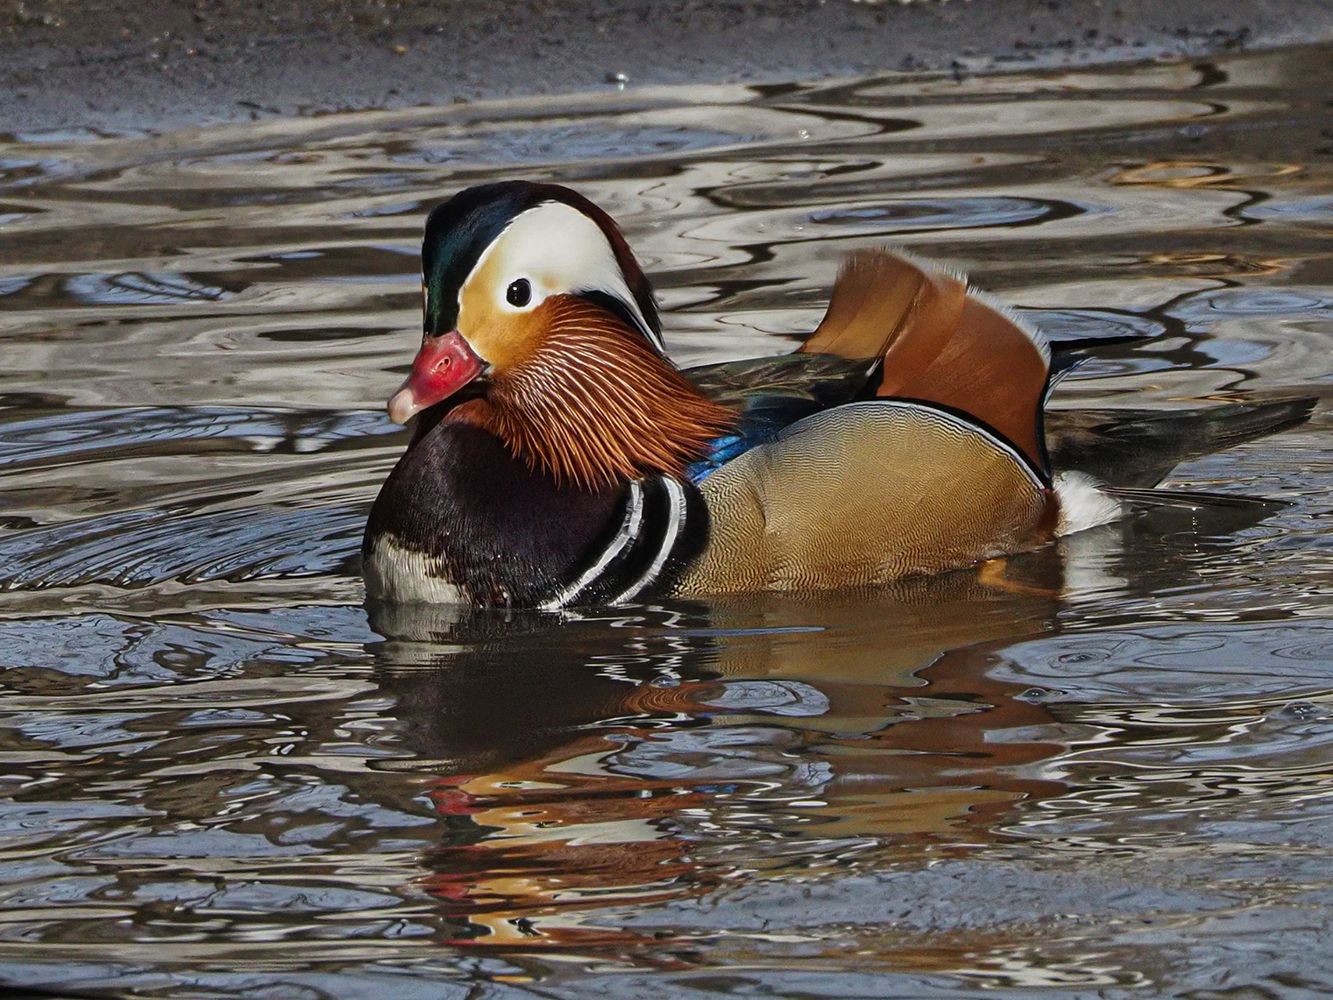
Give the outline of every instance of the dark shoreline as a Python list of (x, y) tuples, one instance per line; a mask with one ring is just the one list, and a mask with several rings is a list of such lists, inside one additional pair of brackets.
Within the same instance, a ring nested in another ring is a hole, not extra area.
[(153, 5), (117, 0), (0, 0), (0, 132), (73, 129), (166, 129), (267, 116), (594, 90), (616, 86), (617, 73), (633, 84), (783, 81), (890, 71), (978, 72), (1244, 51), (1333, 38), (1333, 2), (1326, 0), (918, 0), (911, 2), (700, 0), (672, 4), (654, 0), (537, 0), (530, 2), (342, 0), (313, 4), (292, 0), (211, 0)]

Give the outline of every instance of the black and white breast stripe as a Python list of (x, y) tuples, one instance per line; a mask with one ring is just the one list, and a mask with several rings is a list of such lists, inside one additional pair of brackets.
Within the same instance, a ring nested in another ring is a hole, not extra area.
[(578, 605), (610, 605), (630, 602), (638, 598), (668, 592), (681, 572), (698, 553), (706, 542), (708, 527), (707, 509), (696, 486), (661, 475), (633, 482), (628, 486), (616, 530), (593, 544), (587, 556), (559, 586), (540, 603), (541, 609), (552, 610)]

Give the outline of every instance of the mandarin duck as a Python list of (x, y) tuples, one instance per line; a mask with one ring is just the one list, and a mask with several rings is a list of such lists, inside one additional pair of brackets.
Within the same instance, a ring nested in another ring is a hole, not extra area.
[[(371, 601), (561, 608), (746, 591), (827, 589), (874, 585), (970, 567), (1119, 517), (1123, 505), (1082, 471), (1054, 473), (1043, 426), (1043, 406), (1052, 382), (1052, 352), (1042, 334), (953, 273), (884, 249), (857, 251), (845, 262), (820, 325), (793, 354), (679, 370), (666, 355), (652, 287), (613, 220), (589, 200), (560, 185), (513, 181), (470, 187), (430, 212), (423, 241), (424, 338), (405, 382), (388, 403), (391, 419), (415, 424), (409, 445), (372, 506), (362, 548), (363, 575)], [(1265, 430), (1295, 416), (1276, 414), (1262, 421)]]

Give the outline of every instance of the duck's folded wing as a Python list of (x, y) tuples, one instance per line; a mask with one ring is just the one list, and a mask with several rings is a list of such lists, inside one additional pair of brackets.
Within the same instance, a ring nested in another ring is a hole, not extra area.
[(683, 373), (698, 389), (716, 403), (743, 410), (751, 400), (759, 397), (800, 399), (818, 403), (825, 407), (851, 401), (864, 390), (877, 361), (830, 355), (796, 353), (787, 355), (730, 361), (687, 369)]
[(819, 588), (881, 583), (919, 573), (941, 572), (1036, 543), (1053, 523), (1050, 496), (1039, 476), (1013, 446), (974, 421), (931, 405), (895, 400), (867, 400), (816, 413), (722, 467), (701, 484), (712, 522), (708, 547), (682, 583), (684, 593)]
[(789, 355), (728, 362), (689, 369), (683, 373), (710, 399), (732, 409), (737, 415), (736, 423), (729, 431), (712, 442), (707, 453), (687, 469), (690, 479), (698, 483), (752, 448), (771, 441), (788, 426), (819, 411), (854, 400), (866, 391), (867, 382), (878, 362), (834, 356), (797, 353)]

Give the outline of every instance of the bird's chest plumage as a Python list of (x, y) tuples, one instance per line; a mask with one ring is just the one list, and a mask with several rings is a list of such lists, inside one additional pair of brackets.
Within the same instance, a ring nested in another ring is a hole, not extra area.
[(695, 486), (661, 475), (594, 491), (561, 484), (512, 456), (503, 443), (487, 431), (469, 424), (444, 422), (427, 432), (408, 450), (388, 478), (372, 509), (362, 549), (368, 597), (386, 601), (558, 607), (624, 602), (667, 591), (701, 549), (707, 537), (707, 512)]

